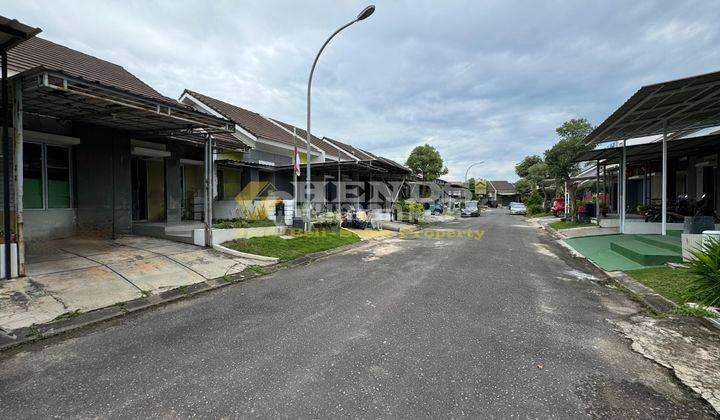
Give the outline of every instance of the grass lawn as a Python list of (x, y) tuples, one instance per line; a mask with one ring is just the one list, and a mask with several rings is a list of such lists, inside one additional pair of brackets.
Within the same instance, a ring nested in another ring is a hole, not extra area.
[(277, 236), (269, 236), (257, 237), (246, 239), (240, 239), (224, 243), (223, 246), (239, 251), (264, 256), (276, 257), (283, 261), (295, 259), (310, 253), (322, 251), (353, 243), (360, 241), (359, 237), (351, 232), (342, 229), (338, 231), (320, 230), (315, 230), (307, 234), (301, 234), (289, 239), (284, 239)]
[(686, 269), (674, 269), (667, 267), (660, 267), (656, 268), (650, 268), (626, 271), (626, 274), (646, 286), (654, 290), (659, 294), (667, 298), (680, 305), (684, 304), (686, 300), (683, 298), (683, 294), (690, 284), (692, 278)]
[(560, 220), (558, 221), (552, 222), (548, 224), (549, 227), (556, 230), (575, 228), (581, 227), (585, 227), (598, 226), (588, 223), (580, 223), (572, 221), (564, 221)]

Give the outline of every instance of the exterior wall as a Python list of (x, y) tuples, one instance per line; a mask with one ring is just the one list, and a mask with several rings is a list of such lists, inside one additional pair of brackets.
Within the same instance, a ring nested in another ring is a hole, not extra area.
[(131, 233), (131, 195), (130, 136), (126, 133), (108, 128), (86, 125), (76, 127), (76, 134), (82, 142), (76, 148), (76, 175), (77, 221), (78, 233), (93, 235), (110, 236), (113, 230), (113, 220), (116, 234)]
[(26, 240), (30, 242), (49, 239), (70, 237), (76, 234), (77, 216), (77, 209), (70, 209), (25, 210), (23, 213), (24, 223), (24, 231)]
[[(244, 153), (243, 160), (247, 162), (260, 163), (260, 161), (269, 162), (273, 162), (277, 166), (292, 165), (292, 156), (286, 156), (273, 153), (255, 149), (249, 151)], [(290, 151), (287, 153), (292, 154), (292, 152)]]

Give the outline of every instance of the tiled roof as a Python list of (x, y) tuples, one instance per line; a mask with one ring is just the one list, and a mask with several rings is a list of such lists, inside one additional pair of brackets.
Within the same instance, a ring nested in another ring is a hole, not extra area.
[(121, 66), (83, 53), (38, 37), (34, 37), (16, 46), (8, 51), (8, 68), (18, 73), (39, 67), (51, 70), (62, 71), (68, 75), (122, 90), (130, 93), (165, 102), (177, 104), (175, 100), (164, 96), (129, 72)]
[[(338, 149), (320, 139), (313, 134), (311, 137), (311, 144), (326, 153), (326, 157), (330, 157), (336, 159), (338, 155)], [(303, 139), (307, 138), (306, 130), (300, 128), (284, 122), (275, 119), (271, 119), (275, 122), (281, 125), (286, 129), (291, 132), (295, 129), (298, 136)], [(341, 150), (340, 159), (343, 160), (355, 160), (352, 156)]]
[(514, 184), (504, 180), (498, 180), (494, 181), (489, 181), (494, 187), (496, 189), (499, 191), (510, 192), (514, 192), (515, 188)]
[[(185, 92), (243, 128), (255, 136), (284, 143), (288, 145), (294, 145), (294, 140), (292, 134), (288, 132), (262, 115), (211, 97), (186, 89)], [(298, 138), (297, 144), (304, 147), (306, 142)]]
[(363, 150), (350, 145), (331, 138), (325, 137), (325, 140), (335, 145), (360, 160), (373, 160), (377, 158), (377, 157), (370, 153)]

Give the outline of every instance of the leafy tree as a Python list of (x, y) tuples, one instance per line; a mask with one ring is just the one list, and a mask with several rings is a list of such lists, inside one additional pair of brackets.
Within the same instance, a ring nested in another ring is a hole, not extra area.
[(438, 151), (433, 147), (427, 144), (415, 147), (412, 151), (405, 164), (417, 175), (422, 176), (423, 180), (428, 181), (436, 180), (440, 176), (448, 173), (448, 169), (443, 166), (443, 161)]
[(467, 186), (471, 193), (471, 196), (473, 200), (477, 199), (477, 195), (475, 191), (475, 186), (476, 182), (474, 178), (469, 178), (467, 181)]
[(522, 161), (515, 166), (515, 172), (520, 178), (524, 178), (528, 176), (528, 171), (530, 167), (538, 163), (544, 162), (541, 156), (535, 155), (531, 155), (525, 157)]
[(542, 208), (545, 209), (547, 202), (547, 187), (546, 182), (549, 177), (548, 165), (542, 161), (533, 165), (528, 168), (528, 174), (526, 177), (535, 188), (539, 189), (542, 196)]
[(548, 174), (560, 184), (568, 182), (568, 188), (568, 192), (571, 198), (570, 203), (565, 203), (574, 215), (574, 204), (572, 199), (575, 195), (575, 186), (569, 182), (571, 176), (579, 170), (579, 165), (575, 160), (580, 154), (592, 148), (584, 143), (585, 137), (593, 130), (593, 126), (584, 118), (568, 120), (555, 130), (560, 138), (558, 142), (544, 153), (545, 163), (547, 164)]
[(522, 178), (515, 182), (515, 187), (516, 191), (520, 196), (523, 200), (531, 193), (533, 189), (532, 186), (529, 181), (525, 178)]

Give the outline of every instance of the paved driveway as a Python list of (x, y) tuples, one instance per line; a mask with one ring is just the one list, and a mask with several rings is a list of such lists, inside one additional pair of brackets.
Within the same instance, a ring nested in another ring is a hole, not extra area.
[[(608, 321), (627, 318), (638, 309), (619, 292), (592, 282), (593, 271), (559, 257), (555, 244), (536, 229), (498, 209), (478, 219), (462, 220), (418, 237), (394, 238), (290, 270), (282, 271), (69, 336), (56, 338), (0, 356), (0, 398), (6, 418), (55, 416), (108, 417), (186, 417), (192, 415), (214, 417), (564, 417), (683, 418), (712, 417), (711, 409), (683, 387), (663, 368), (633, 352)], [(449, 228), (486, 230), (482, 237), (441, 233)]]
[(78, 237), (49, 241), (29, 246), (27, 257), (27, 277), (0, 282), (0, 329), (11, 330), (53, 320), (58, 316), (76, 311), (85, 312), (138, 298), (146, 294), (159, 293), (163, 291), (241, 272), (250, 264), (265, 266), (266, 262), (234, 257), (209, 249), (162, 239), (138, 236), (123, 236), (115, 240), (98, 239)]

